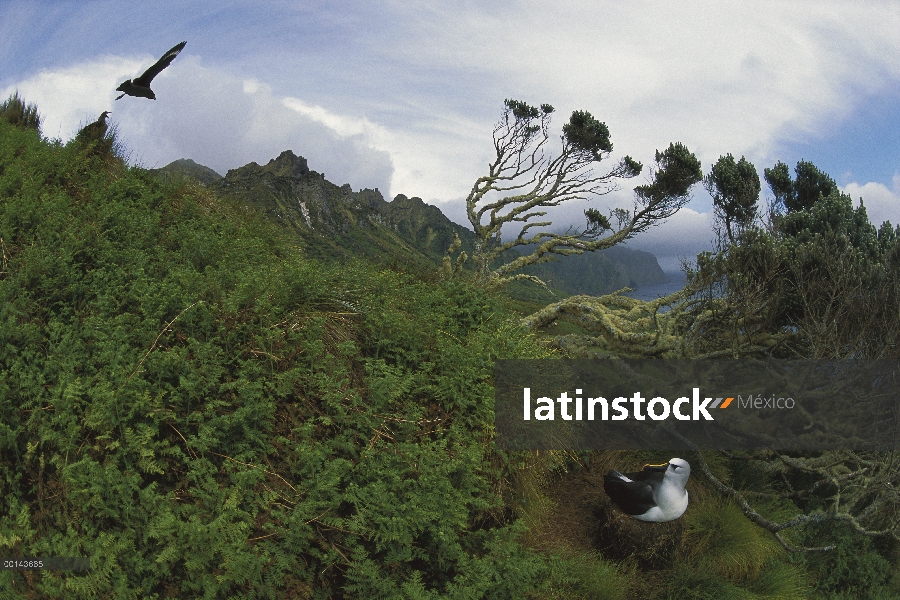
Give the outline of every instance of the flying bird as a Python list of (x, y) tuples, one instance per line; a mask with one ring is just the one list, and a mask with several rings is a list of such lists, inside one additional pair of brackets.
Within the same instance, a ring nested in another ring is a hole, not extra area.
[(604, 488), (611, 499), (623, 512), (641, 521), (660, 522), (671, 521), (680, 517), (688, 506), (688, 493), (685, 489), (690, 473), (690, 467), (687, 461), (679, 458), (672, 458), (669, 462), (659, 465), (645, 465), (640, 472), (623, 474), (615, 470), (609, 471), (604, 477)]
[(116, 90), (124, 92), (115, 99), (118, 100), (127, 95), (138, 97), (143, 97), (155, 100), (156, 96), (150, 88), (151, 81), (163, 70), (168, 66), (186, 45), (186, 41), (184, 41), (174, 47), (167, 52), (153, 65), (137, 78), (133, 80), (129, 79), (122, 83)]

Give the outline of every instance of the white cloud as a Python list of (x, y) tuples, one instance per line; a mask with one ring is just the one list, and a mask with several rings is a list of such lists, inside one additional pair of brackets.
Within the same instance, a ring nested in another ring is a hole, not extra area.
[(855, 206), (859, 206), (859, 200), (862, 199), (868, 216), (871, 223), (878, 228), (885, 221), (889, 221), (894, 226), (900, 225), (900, 173), (895, 173), (892, 179), (892, 190), (882, 183), (870, 182), (861, 185), (854, 182), (839, 188), (853, 199)]
[(391, 135), (382, 127), (373, 123), (364, 117), (360, 118), (349, 117), (335, 114), (318, 105), (310, 105), (297, 98), (287, 97), (282, 100), (284, 106), (308, 117), (314, 121), (321, 123), (332, 129), (342, 137), (363, 136), (382, 145)]
[(450, 72), (454, 82), (464, 89), (478, 88), (481, 99), (495, 94), (497, 110), (506, 94), (532, 102), (549, 102), (560, 109), (560, 122), (574, 109), (587, 109), (610, 126), (616, 148), (647, 163), (655, 151), (673, 141), (684, 141), (707, 167), (723, 154), (745, 155), (755, 163), (774, 164), (781, 141), (787, 136), (806, 137), (849, 115), (856, 103), (900, 80), (900, 13), (892, 3), (776, 2), (740, 4), (711, 2), (673, 3), (556, 3), (552, 11), (537, 2), (521, 2), (512, 10), (480, 4), (461, 6), (425, 2), (416, 9), (421, 14), (409, 36), (400, 37), (390, 49), (412, 64)]
[(679, 271), (682, 257), (692, 261), (700, 252), (712, 250), (714, 237), (712, 228), (713, 216), (711, 212), (698, 212), (690, 208), (685, 207), (661, 224), (642, 233), (626, 243), (627, 247), (655, 254), (661, 267), (668, 272)]
[(248, 94), (253, 94), (257, 92), (260, 88), (260, 82), (255, 79), (248, 79), (243, 81), (243, 91)]
[(159, 167), (179, 158), (190, 158), (221, 173), (253, 161), (265, 163), (287, 148), (307, 158), (310, 168), (325, 173), (328, 179), (337, 184), (350, 183), (356, 189), (368, 187), (389, 191), (393, 167), (388, 153), (370, 146), (361, 136), (343, 136), (314, 118), (286, 108), (267, 85), (253, 80), (242, 80), (220, 70), (203, 66), (196, 57), (181, 55), (176, 68), (164, 71), (152, 83), (158, 100), (126, 97), (116, 103), (114, 89), (122, 80), (140, 72), (151, 61), (110, 58), (39, 73), (4, 90), (7, 95), (17, 88), (26, 101), (35, 103), (44, 119), (44, 135), (69, 139), (86, 123), (93, 121), (104, 110), (112, 111), (111, 123), (117, 124), (120, 137), (136, 161), (150, 168)]
[(148, 167), (159, 167), (179, 158), (190, 158), (221, 173), (253, 161), (263, 164), (287, 148), (307, 158), (311, 169), (322, 172), (336, 184), (350, 183), (353, 188), (378, 187), (388, 200), (398, 193), (435, 200), (450, 196), (473, 181), (472, 166), (460, 158), (473, 155), (474, 147), (490, 148), (490, 142), (480, 138), (480, 128), (467, 118), (442, 115), (426, 126), (427, 116), (418, 114), (418, 122), (407, 118), (400, 127), (388, 127), (363, 116), (348, 115), (290, 96), (277, 98), (269, 85), (255, 78), (238, 78), (222, 70), (203, 65), (197, 57), (181, 53), (174, 68), (166, 69), (153, 81), (157, 101), (126, 97), (115, 103), (115, 86), (153, 63), (150, 55), (140, 60), (113, 57), (40, 73), (6, 88), (4, 97), (18, 89), (23, 98), (38, 105), (45, 135), (67, 140), (104, 110), (112, 111), (111, 122), (118, 125), (120, 136), (137, 161)]
[[(107, 57), (54, 71), (44, 71), (8, 87), (0, 92), (0, 96), (7, 97), (16, 90), (26, 102), (36, 104), (42, 119), (42, 131), (45, 136), (68, 140), (84, 125), (93, 121), (105, 110), (116, 110), (112, 103), (115, 88), (125, 79), (140, 71), (142, 65), (147, 66), (145, 61), (116, 57)], [(108, 93), (97, 93), (101, 89)]]
[[(108, 57), (36, 75), (25, 74), (17, 87), (46, 115), (45, 134), (67, 137), (103, 110), (111, 110), (126, 142), (147, 166), (157, 166), (187, 156), (223, 172), (252, 160), (263, 163), (289, 147), (332, 181), (420, 197), (434, 204), (464, 197), (492, 157), (491, 132), (506, 97), (553, 104), (558, 110), (552, 131), (556, 136), (572, 110), (584, 108), (609, 125), (618, 157), (627, 153), (649, 166), (655, 150), (680, 140), (699, 156), (705, 171), (724, 153), (743, 155), (760, 167), (786, 158), (782, 149), (789, 142), (814, 142), (872, 98), (893, 94), (900, 79), (900, 12), (893, 1), (849, 3), (832, 0), (767, 1), (739, 4), (703, 0), (684, 3), (557, 2), (551, 10), (539, 0), (501, 0), (494, 3), (376, 2), (337, 13), (325, 6), (292, 11), (275, 4), (269, 12), (208, 4), (210, 19), (191, 18), (189, 33), (173, 35), (186, 19), (172, 19), (173, 40), (192, 39), (182, 56), (154, 82), (159, 101), (127, 98), (113, 104), (115, 85), (139, 72), (157, 58), (146, 53), (140, 60)], [(157, 11), (124, 7), (108, 18), (99, 8), (76, 15), (30, 46), (20, 40), (42, 22), (34, 13), (12, 30), (34, 65), (57, 56), (85, 56), (84, 44), (74, 46), (86, 29), (96, 30), (94, 48), (147, 47), (132, 40), (125, 23), (160, 18)], [(636, 247), (658, 238), (657, 253), (668, 256), (695, 253), (674, 249), (686, 239), (708, 244), (708, 199), (699, 193), (688, 211), (628, 243)], [(900, 221), (891, 208), (898, 186), (849, 183), (844, 190), (864, 197), (871, 218)], [(239, 44), (232, 24), (241, 21)], [(204, 11), (202, 3), (181, 13)], [(852, 172), (857, 156), (845, 167)]]
[(456, 159), (462, 147), (477, 145), (481, 141), (472, 132), (477, 129), (463, 119), (458, 122), (438, 119), (429, 127), (417, 126), (407, 122), (391, 128), (373, 122), (367, 118), (336, 113), (319, 105), (310, 104), (293, 97), (286, 97), (281, 101), (284, 106), (328, 128), (341, 138), (355, 140), (390, 155), (394, 170), (390, 191), (391, 198), (400, 193), (410, 196), (417, 196), (432, 200), (443, 198), (458, 192), (460, 181), (470, 176), (471, 166), (462, 164)]

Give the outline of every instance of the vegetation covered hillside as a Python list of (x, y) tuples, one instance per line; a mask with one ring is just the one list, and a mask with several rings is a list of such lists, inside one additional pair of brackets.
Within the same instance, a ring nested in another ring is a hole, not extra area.
[[(513, 478), (514, 465), (491, 449), (493, 359), (547, 355), (532, 337), (523, 334), (493, 298), (464, 283), (419, 280), (356, 261), (334, 268), (306, 259), (275, 225), (192, 184), (169, 184), (94, 147), (41, 140), (36, 128), (20, 129), (0, 121), (0, 554), (7, 556), (90, 556), (92, 571), (1, 571), (0, 588), (13, 597), (48, 598), (312, 598), (549, 597), (540, 590), (568, 567), (523, 548), (517, 535), (521, 530), (500, 494)], [(612, 589), (624, 589), (614, 567), (605, 567)]]
[(206, 185), (212, 184), (222, 179), (222, 176), (212, 169), (203, 165), (201, 165), (190, 159), (178, 159), (159, 169), (150, 169), (149, 171), (158, 175), (164, 178), (182, 176), (186, 176)]
[[(684, 452), (696, 469), (688, 484), (691, 501), (683, 517), (668, 523), (641, 523), (613, 508), (601, 485), (607, 469), (633, 470), (665, 458), (657, 453), (500, 452), (494, 444), (493, 366), (499, 358), (554, 358), (573, 355), (539, 324), (530, 327), (499, 292), (473, 285), (471, 273), (416, 268), (405, 271), (349, 255), (343, 263), (310, 257), (293, 230), (243, 201), (185, 178), (160, 176), (124, 163), (112, 129), (96, 126), (67, 144), (41, 138), (37, 110), (12, 119), (0, 105), (0, 557), (90, 557), (90, 571), (0, 571), (0, 598), (451, 598), (508, 600), (890, 598), (898, 596), (896, 525), (898, 469), (889, 453), (800, 455)], [(839, 195), (821, 195), (818, 209), (783, 217), (772, 240), (753, 232), (719, 255), (701, 257), (673, 317), (681, 349), (709, 353), (756, 351), (756, 336), (781, 334), (792, 356), (823, 356), (812, 351), (840, 340), (842, 356), (888, 346), (880, 357), (896, 357), (895, 329), (873, 335), (869, 311), (848, 312), (859, 298), (880, 300), (879, 319), (896, 318), (899, 231), (873, 233), (860, 225), (857, 245), (823, 236), (862, 219)], [(811, 278), (783, 288), (766, 313), (756, 302), (771, 282), (788, 278), (796, 256)], [(853, 313), (849, 327), (815, 336), (813, 306)], [(658, 304), (628, 301), (643, 327), (659, 327)], [(824, 280), (840, 284), (841, 303), (811, 304)], [(652, 352), (645, 338), (618, 336), (603, 350), (621, 350), (623, 339)], [(840, 280), (835, 262), (865, 267)], [(829, 544), (828, 552), (788, 550)], [(626, 302), (610, 295), (597, 302)]]
[(669, 279), (659, 265), (654, 255), (648, 252), (638, 251), (622, 246), (614, 246), (604, 250), (566, 257), (563, 259), (531, 266), (523, 269), (524, 273), (533, 274), (545, 281), (551, 287), (572, 295), (576, 294), (599, 295), (612, 293), (625, 287), (636, 288), (642, 285), (664, 283)]
[(453, 230), (465, 231), (461, 227), (444, 218), (442, 222), (421, 214), (418, 220), (430, 221), (424, 226), (430, 234), (423, 241), (410, 234), (408, 220), (393, 218), (400, 204), (407, 204), (405, 196), (392, 211), (386, 210), (394, 204), (385, 202), (379, 191), (366, 189), (354, 193), (349, 184), (338, 186), (326, 180), (323, 175), (308, 168), (306, 159), (286, 150), (263, 166), (253, 163), (228, 171), (226, 176), (210, 185), (213, 191), (239, 200), (249, 207), (260, 211), (301, 239), (309, 257), (321, 259), (342, 261), (359, 257), (386, 263), (414, 265), (422, 269), (430, 270), (433, 263), (440, 260), (453, 240)]

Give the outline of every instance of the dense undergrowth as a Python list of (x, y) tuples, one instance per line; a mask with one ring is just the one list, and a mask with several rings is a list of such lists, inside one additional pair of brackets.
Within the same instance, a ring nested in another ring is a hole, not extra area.
[[(581, 457), (552, 454), (505, 455), (493, 446), (493, 362), (498, 358), (538, 358), (552, 355), (538, 337), (521, 329), (507, 301), (466, 283), (423, 273), (403, 273), (360, 261), (336, 266), (305, 258), (295, 239), (264, 218), (187, 181), (162, 181), (107, 150), (43, 140), (36, 129), (19, 129), (0, 121), (0, 556), (90, 556), (91, 571), (0, 571), (0, 597), (21, 598), (653, 598), (801, 598), (814, 586), (832, 596), (885, 590), (894, 568), (870, 542), (848, 538), (848, 550), (832, 558), (791, 559), (732, 507), (692, 480), (691, 498), (700, 498), (677, 525), (653, 536), (673, 543), (661, 561), (648, 567), (631, 555), (598, 551), (591, 509), (568, 504), (552, 487), (583, 466)], [(866, 568), (869, 578), (838, 575), (840, 569)]]
[[(262, 218), (186, 182), (164, 183), (107, 152), (40, 139), (38, 132), (0, 124), (0, 554), (8, 556), (90, 556), (92, 571), (0, 571), (0, 595), (37, 598), (152, 597), (260, 598), (395, 597), (521, 598), (557, 584), (554, 572), (568, 573), (567, 562), (530, 551), (520, 543), (522, 528), (501, 496), (517, 464), (492, 449), (492, 365), (496, 357), (541, 357), (548, 351), (518, 328), (496, 299), (464, 283), (431, 281), (362, 263), (328, 266), (307, 259), (285, 234)], [(618, 598), (625, 586), (612, 566), (603, 582)]]

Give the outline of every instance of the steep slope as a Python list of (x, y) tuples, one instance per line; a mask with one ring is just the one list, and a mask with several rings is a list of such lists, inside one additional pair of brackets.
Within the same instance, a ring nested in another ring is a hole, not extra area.
[(260, 210), (274, 220), (297, 233), (303, 240), (307, 254), (316, 258), (344, 260), (352, 256), (360, 256), (390, 264), (402, 264), (418, 268), (433, 268), (452, 242), (454, 231), (465, 234), (465, 229), (449, 221), (434, 207), (430, 207), (419, 199), (399, 196), (391, 203), (385, 201), (378, 190), (364, 189), (354, 193), (349, 184), (338, 186), (326, 180), (323, 175), (309, 169), (305, 159), (287, 150), (264, 166), (253, 163), (229, 171), (223, 179), (210, 185), (211, 189), (238, 199)]
[[(306, 159), (286, 150), (263, 166), (253, 162), (228, 172), (224, 178), (210, 180), (209, 173), (216, 173), (185, 158), (168, 165), (158, 172), (178, 172), (194, 177), (215, 191), (228, 195), (258, 209), (299, 236), (308, 255), (319, 259), (345, 260), (352, 256), (359, 256), (385, 263), (420, 269), (434, 269), (458, 234), (463, 248), (471, 256), (476, 238), (472, 231), (451, 221), (435, 206), (427, 204), (421, 198), (398, 195), (390, 202), (385, 201), (379, 190), (363, 189), (354, 193), (349, 184), (338, 186), (326, 180), (323, 175), (309, 169)], [(652, 254), (615, 246), (605, 251), (571, 257), (531, 267), (525, 272), (541, 277), (552, 287), (569, 294), (604, 294), (623, 287), (664, 282), (666, 277)]]
[(619, 246), (615, 246), (602, 251), (560, 258), (556, 261), (537, 265), (527, 268), (525, 272), (539, 277), (551, 287), (573, 295), (578, 294), (603, 295), (625, 287), (635, 288), (647, 284), (665, 283), (669, 280), (659, 265), (655, 256), (649, 253)]
[[(461, 281), (429, 282), (358, 260), (340, 266), (307, 259), (284, 229), (230, 201), (181, 180), (165, 182), (114, 157), (84, 152), (78, 143), (63, 145), (0, 121), (0, 457), (0, 545), (8, 556), (86, 557), (93, 570), (0, 571), (0, 597), (60, 599), (115, 598), (345, 598), (408, 597), (525, 598), (548, 580), (550, 560), (524, 549), (505, 520), (497, 479), (516, 467), (495, 456), (484, 434), (493, 422), (492, 356), (539, 359), (547, 351), (518, 331), (498, 299)], [(614, 572), (609, 586), (625, 579)]]

